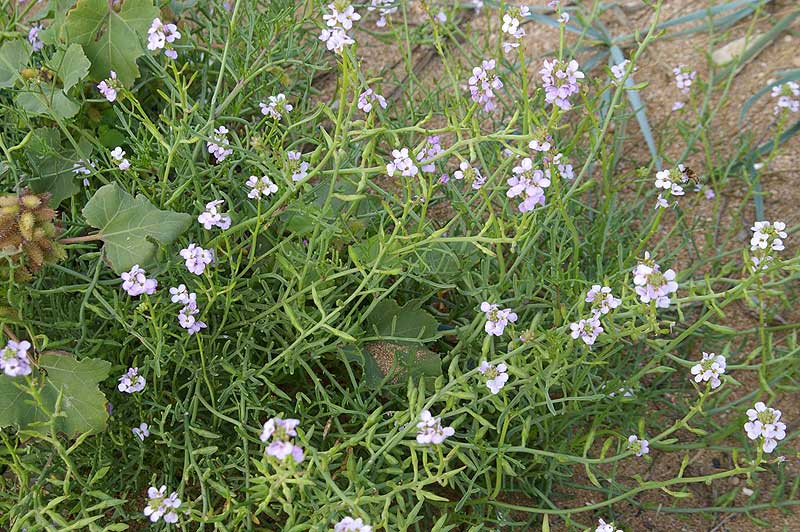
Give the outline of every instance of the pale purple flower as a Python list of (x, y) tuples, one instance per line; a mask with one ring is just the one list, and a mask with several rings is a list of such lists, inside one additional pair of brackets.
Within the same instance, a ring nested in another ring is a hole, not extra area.
[(33, 52), (38, 52), (45, 46), (39, 35), (40, 32), (43, 28), (42, 24), (37, 24), (32, 26), (29, 30), (27, 38), (28, 41), (31, 45)]
[(486, 385), (492, 394), (498, 394), (500, 390), (504, 387), (509, 378), (507, 371), (507, 366), (505, 363), (501, 363), (495, 366), (483, 360), (477, 370), (484, 376)]
[(671, 109), (673, 112), (676, 111), (683, 109), (685, 107), (685, 103), (681, 101), (675, 101), (672, 106)]
[(503, 52), (507, 54), (520, 46), (520, 42), (512, 42), (504, 41), (503, 43), (502, 41), (502, 46)]
[(563, 110), (568, 110), (573, 107), (568, 99), (579, 92), (578, 80), (584, 78), (584, 74), (580, 71), (577, 61), (573, 60), (566, 62), (560, 61), (556, 59), (549, 60), (545, 59), (543, 63), (543, 67), (539, 72), (542, 78), (546, 103), (555, 104)]
[(675, 77), (675, 82), (677, 87), (683, 95), (689, 94), (691, 86), (696, 77), (696, 71), (689, 69), (685, 64), (681, 64), (674, 68), (673, 69), (673, 73)]
[(345, 30), (351, 29), (353, 22), (360, 20), (361, 16), (357, 13), (352, 5), (343, 3), (345, 2), (340, 0), (327, 5), (327, 7), (330, 12), (323, 15), (323, 19), (328, 27), (340, 27)]
[(602, 518), (598, 520), (598, 525), (595, 530), (595, 532), (624, 532), (620, 529), (617, 529), (613, 523), (606, 523)]
[(550, 150), (552, 146), (552, 138), (545, 130), (541, 130), (537, 132), (537, 138), (535, 138), (529, 142), (529, 148), (535, 151), (542, 152), (546, 152)]
[(512, 169), (514, 175), (506, 181), (510, 188), (506, 193), (508, 198), (520, 197), (522, 200), (518, 207), (519, 211), (524, 213), (533, 209), (538, 205), (545, 205), (545, 196), (544, 189), (549, 187), (551, 182), (548, 176), (540, 169), (534, 168), (532, 159), (528, 158), (524, 158), (520, 163)]
[(251, 175), (245, 184), (251, 189), (248, 193), (248, 198), (257, 199), (265, 198), (278, 191), (278, 187), (269, 177), (265, 176), (259, 177)]
[(372, 532), (372, 527), (365, 524), (361, 518), (354, 519), (354, 518), (348, 516), (340, 520), (334, 527), (334, 532)]
[(379, 18), (376, 22), (376, 26), (381, 28), (386, 26), (390, 16), (398, 11), (397, 3), (396, 0), (371, 0), (370, 4), (367, 8), (368, 11), (378, 11)]
[(459, 166), (459, 170), (454, 171), (453, 177), (457, 180), (465, 180), (474, 190), (478, 190), (482, 187), (486, 180), (486, 178), (482, 175), (477, 167), (473, 167), (468, 161), (462, 161)]
[(7, 376), (12, 377), (28, 375), (32, 373), (28, 351), (31, 347), (30, 342), (26, 341), (17, 342), (13, 340), (9, 340), (4, 348), (0, 352), (0, 368)]
[(390, 177), (394, 175), (395, 172), (400, 172), (402, 176), (412, 177), (418, 174), (418, 169), (415, 165), (413, 160), (409, 155), (409, 150), (406, 148), (392, 150), (393, 161), (386, 166), (387, 173)]
[(126, 153), (120, 146), (116, 146), (110, 153), (111, 158), (118, 163), (118, 168), (123, 171), (130, 168), (130, 163), (125, 157)]
[(640, 457), (646, 454), (649, 454), (649, 441), (645, 439), (640, 439), (634, 435), (630, 435), (628, 438), (628, 442), (627, 447), (629, 451), (634, 451), (637, 457)]
[(633, 271), (635, 290), (641, 302), (647, 304), (654, 300), (656, 308), (668, 308), (670, 304), (670, 294), (677, 291), (678, 285), (675, 281), (676, 274), (671, 268), (662, 273), (660, 270), (660, 266), (651, 259), (649, 252), (646, 252), (644, 259), (637, 264)]
[(517, 314), (510, 309), (499, 309), (498, 304), (491, 304), (487, 302), (482, 302), (480, 309), (486, 316), (485, 332), (491, 336), (501, 336), (507, 324), (516, 322), (518, 318)]
[(143, 422), (138, 427), (134, 427), (131, 429), (132, 433), (142, 441), (144, 441), (150, 435), (149, 426), (148, 424)]
[(655, 209), (663, 208), (668, 208), (669, 206), (669, 201), (662, 195), (664, 194), (659, 193), (657, 197)]
[(197, 275), (202, 275), (206, 267), (214, 262), (215, 257), (213, 249), (205, 249), (192, 242), (188, 247), (181, 250), (180, 255), (185, 261), (185, 265), (188, 271)]
[(207, 151), (215, 157), (217, 163), (220, 163), (233, 153), (233, 151), (229, 146), (229, 142), (227, 138), (227, 133), (230, 131), (224, 126), (220, 126), (214, 130), (214, 135), (211, 136), (211, 140), (207, 141)]
[(290, 112), (293, 110), (293, 106), (287, 102), (286, 96), (282, 93), (280, 93), (275, 96), (268, 96), (268, 103), (260, 102), (259, 106), (263, 115), (272, 117), (276, 120), (281, 120), (282, 116), (281, 112)]
[[(573, 166), (565, 156), (561, 153), (557, 153), (551, 164), (556, 166), (561, 177), (568, 180), (572, 180), (575, 176)], [(549, 178), (551, 177), (549, 166), (545, 171), (546, 176)], [(548, 162), (547, 157), (544, 162)]]
[(749, 420), (744, 426), (746, 432), (749, 439), (754, 440), (763, 438), (762, 448), (765, 453), (772, 453), (780, 440), (783, 440), (786, 436), (786, 425), (780, 421), (782, 414), (780, 410), (775, 409), (768, 407), (762, 402), (756, 402), (753, 408), (747, 410), (747, 415)]
[(707, 186), (704, 190), (704, 195), (707, 200), (713, 200), (716, 196), (716, 195), (713, 189)]
[(178, 515), (176, 510), (180, 507), (181, 501), (178, 497), (177, 492), (173, 492), (168, 496), (166, 496), (166, 486), (162, 485), (159, 489), (151, 486), (147, 491), (147, 495), (149, 500), (143, 512), (145, 516), (149, 517), (150, 521), (154, 523), (162, 519), (167, 523), (176, 523), (178, 520)]
[(169, 58), (173, 60), (177, 58), (177, 52), (173, 49), (172, 44), (177, 40), (181, 38), (181, 34), (178, 30), (176, 25), (171, 23), (163, 24), (159, 18), (155, 18), (152, 22), (151, 26), (148, 30), (148, 40), (147, 49), (153, 51), (161, 49), (165, 49), (165, 55)]
[(187, 330), (187, 332), (190, 336), (197, 333), (208, 326), (205, 323), (196, 319), (196, 315), (200, 312), (196, 302), (196, 295), (191, 292), (184, 307), (178, 312), (178, 321), (181, 327)]
[(472, 100), (482, 106), (485, 112), (492, 112), (495, 108), (496, 91), (503, 87), (503, 82), (494, 74), (495, 66), (495, 60), (483, 60), (480, 67), (473, 67), (472, 76), (468, 79), (468, 84)]
[(597, 314), (593, 314), (589, 319), (582, 319), (577, 322), (570, 324), (571, 335), (573, 339), (581, 338), (586, 344), (590, 346), (594, 344), (597, 338), (604, 330)]
[(227, 214), (221, 213), (219, 207), (224, 204), (224, 200), (218, 199), (207, 203), (205, 211), (198, 216), (197, 220), (206, 230), (210, 230), (213, 227), (217, 227), (223, 230), (225, 230), (229, 228), (232, 222), (231, 218)]
[(611, 66), (611, 72), (615, 83), (619, 83), (622, 82), (626, 74), (627, 66), (630, 62), (627, 58), (620, 63)]
[(800, 84), (794, 81), (789, 81), (783, 84), (772, 88), (771, 96), (777, 99), (774, 109), (775, 114), (779, 114), (783, 108), (795, 113), (800, 112)]
[(421, 445), (430, 445), (428, 444), (438, 445), (444, 442), (448, 437), (453, 436), (455, 432), (451, 426), (443, 427), (441, 423), (441, 418), (432, 416), (429, 410), (423, 410), (420, 415), (419, 421), (416, 426), (418, 430), (416, 437), (416, 441)]
[(110, 77), (100, 82), (97, 87), (102, 96), (106, 98), (110, 102), (114, 102), (117, 97), (117, 91), (118, 85), (116, 72), (112, 70), (110, 73)]
[(132, 394), (140, 391), (144, 389), (146, 382), (144, 377), (139, 374), (138, 367), (130, 367), (118, 380), (118, 390), (121, 392)]
[(346, 33), (344, 29), (337, 27), (330, 29), (323, 29), (319, 37), (320, 40), (326, 43), (327, 49), (337, 54), (342, 54), (344, 47), (355, 43), (355, 41)]
[(417, 155), (417, 162), (421, 163), (421, 171), (429, 173), (434, 172), (436, 168), (434, 163), (430, 160), (443, 152), (438, 135), (437, 135), (427, 137), (426, 142)]
[(585, 301), (592, 304), (592, 314), (604, 315), (607, 314), (612, 310), (616, 308), (621, 304), (621, 300), (616, 298), (612, 295), (610, 287), (595, 284), (588, 292)]
[(128, 272), (124, 272), (120, 275), (123, 282), (122, 287), (130, 296), (137, 297), (143, 294), (152, 295), (155, 291), (158, 284), (156, 279), (147, 279), (145, 270), (136, 263)]
[(726, 357), (712, 353), (702, 352), (702, 360), (691, 368), (691, 373), (694, 377), (695, 382), (710, 382), (712, 390), (721, 385), (720, 375), (725, 373), (726, 367)]
[(72, 171), (76, 174), (90, 175), (92, 173), (92, 169), (97, 168), (94, 162), (90, 160), (79, 159), (73, 166)]
[(300, 422), (296, 419), (284, 419), (277, 417), (269, 419), (263, 426), (260, 436), (260, 440), (265, 443), (272, 440), (267, 446), (265, 451), (268, 456), (272, 456), (282, 463), (287, 457), (291, 456), (296, 464), (301, 463), (304, 459), (304, 452), (302, 448), (294, 444), (293, 438), (297, 436), (296, 429)]
[(181, 284), (177, 287), (171, 287), (169, 291), (171, 295), (171, 301), (174, 303), (186, 304), (190, 301), (191, 297), (195, 295), (194, 293), (189, 294), (187, 287), (183, 284)]
[(302, 153), (298, 151), (288, 151), (287, 156), (288, 168), (291, 173), (291, 179), (295, 182), (301, 181), (307, 177), (310, 164), (305, 161), (301, 161)]
[(365, 113), (369, 113), (372, 109), (376, 101), (381, 108), (386, 109), (387, 107), (387, 103), (384, 97), (376, 92), (372, 88), (368, 88), (360, 94), (357, 103), (357, 108)]

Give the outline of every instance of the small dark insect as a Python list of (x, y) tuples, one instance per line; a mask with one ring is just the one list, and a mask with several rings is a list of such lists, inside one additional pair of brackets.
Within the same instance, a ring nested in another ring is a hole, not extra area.
[(684, 174), (687, 176), (688, 180), (693, 182), (694, 184), (699, 185), (700, 183), (700, 179), (698, 175), (692, 169), (688, 167), (684, 167)]

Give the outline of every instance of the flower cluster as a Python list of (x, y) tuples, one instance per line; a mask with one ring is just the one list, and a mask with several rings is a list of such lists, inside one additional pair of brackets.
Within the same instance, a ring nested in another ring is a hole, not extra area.
[(372, 527), (365, 524), (361, 518), (353, 518), (348, 516), (339, 521), (334, 527), (334, 532), (372, 532)]
[(532, 133), (534, 138), (529, 143), (529, 149), (539, 152), (548, 152), (552, 147), (552, 137), (546, 128), (538, 128)]
[(263, 115), (272, 117), (276, 120), (281, 120), (282, 116), (281, 111), (290, 112), (293, 110), (293, 106), (287, 102), (286, 96), (282, 93), (277, 94), (279, 95), (268, 97), (268, 103), (262, 102), (258, 104)]
[(671, 268), (662, 273), (659, 265), (654, 262), (650, 257), (650, 253), (646, 251), (644, 259), (637, 264), (633, 271), (635, 290), (641, 302), (646, 304), (654, 301), (657, 308), (668, 308), (670, 304), (670, 294), (677, 291), (678, 285), (675, 281), (676, 274)]
[(747, 410), (747, 415), (749, 420), (744, 426), (746, 432), (749, 439), (754, 440), (762, 438), (762, 448), (765, 453), (769, 453), (773, 452), (779, 441), (785, 438), (786, 434), (786, 425), (780, 419), (782, 414), (780, 410), (775, 409), (768, 407), (762, 402), (756, 402), (753, 408)]
[(145, 270), (136, 264), (128, 272), (124, 272), (120, 275), (123, 282), (122, 287), (130, 296), (137, 297), (143, 294), (152, 295), (156, 290), (158, 283), (156, 279), (147, 279)]
[(546, 166), (545, 171), (545, 175), (549, 178), (551, 178), (551, 171), (554, 166), (557, 170), (559, 175), (564, 179), (571, 180), (575, 177), (573, 166), (565, 156), (561, 153), (557, 153), (552, 161), (546, 156), (543, 161)]
[(149, 426), (148, 424), (143, 422), (138, 427), (134, 427), (131, 429), (132, 433), (142, 441), (144, 441), (150, 435)]
[(695, 376), (694, 379), (696, 383), (705, 382), (709, 382), (713, 390), (721, 385), (720, 375), (725, 373), (726, 367), (726, 357), (712, 353), (702, 352), (702, 360), (691, 368), (691, 374)]
[(98, 84), (97, 87), (102, 96), (109, 102), (114, 102), (117, 97), (119, 85), (117, 78), (116, 72), (112, 70), (109, 77)]
[(590, 346), (594, 344), (596, 339), (604, 330), (597, 315), (593, 315), (590, 317), (585, 319), (581, 319), (577, 322), (570, 324), (571, 334), (573, 339), (581, 338), (586, 344)]
[(176, 510), (180, 507), (181, 501), (178, 497), (177, 492), (172, 492), (167, 498), (166, 493), (167, 486), (163, 485), (158, 489), (151, 486), (148, 490), (147, 495), (149, 499), (148, 503), (143, 512), (145, 516), (149, 517), (150, 521), (154, 523), (162, 519), (167, 523), (176, 523), (178, 520), (178, 515)]
[(502, 33), (508, 35), (509, 40), (502, 43), (503, 51), (507, 53), (514, 49), (519, 47), (519, 40), (525, 35), (525, 31), (520, 26), (520, 18), (530, 16), (530, 9), (526, 6), (517, 7), (513, 6), (503, 16), (503, 23), (501, 29)]
[(751, 257), (754, 271), (760, 269), (766, 269), (768, 265), (773, 259), (772, 252), (784, 250), (783, 239), (788, 237), (785, 231), (786, 226), (784, 222), (757, 221), (751, 228), (753, 234), (750, 241)]
[(508, 380), (507, 366), (505, 363), (501, 363), (496, 366), (485, 361), (484, 361), (479, 365), (478, 370), (486, 380), (485, 384), (492, 394), (497, 394), (505, 385)]
[[(305, 161), (301, 161), (302, 153), (298, 151), (287, 151), (287, 159), (292, 181), (296, 182), (301, 181), (307, 177), (310, 164)], [(278, 190), (276, 186), (274, 190)]]
[(423, 410), (420, 415), (420, 420), (416, 426), (418, 430), (416, 437), (416, 441), (422, 445), (427, 445), (431, 444), (438, 445), (444, 442), (448, 437), (453, 436), (455, 432), (452, 427), (443, 427), (441, 423), (441, 418), (432, 416), (429, 410)]
[(388, 21), (389, 16), (397, 12), (398, 8), (396, 0), (371, 0), (370, 6), (366, 7), (369, 12), (377, 10), (379, 18), (376, 22), (376, 27), (385, 27)]
[(387, 164), (386, 167), (387, 174), (391, 177), (396, 172), (400, 172), (402, 176), (412, 177), (418, 174), (418, 169), (413, 160), (409, 155), (409, 151), (407, 147), (400, 149), (394, 149), (392, 152), (393, 161)]
[(118, 390), (121, 392), (132, 394), (140, 391), (144, 389), (146, 382), (144, 377), (139, 374), (138, 367), (133, 367), (128, 369), (126, 373), (119, 377), (118, 382)]
[(800, 112), (800, 84), (794, 81), (790, 81), (772, 88), (771, 96), (777, 99), (774, 109), (775, 114), (779, 114), (782, 109), (787, 109), (792, 112)]
[(421, 171), (429, 173), (434, 172), (436, 168), (434, 162), (433, 164), (432, 159), (444, 151), (441, 146), (439, 135), (437, 135), (427, 137), (425, 144), (417, 154), (417, 160), (421, 165)]
[(674, 68), (673, 69), (673, 73), (675, 77), (675, 83), (680, 92), (685, 95), (689, 94), (691, 86), (696, 77), (696, 71), (689, 69), (685, 64), (681, 64)]
[(345, 31), (352, 28), (353, 22), (360, 20), (361, 17), (347, 0), (336, 0), (327, 6), (329, 13), (324, 14), (323, 17), (328, 28), (322, 30), (319, 39), (325, 43), (328, 50), (338, 54), (342, 53), (345, 46), (353, 44), (355, 42)]
[(194, 243), (190, 243), (188, 247), (181, 250), (180, 255), (185, 261), (185, 265), (189, 272), (200, 275), (205, 271), (206, 266), (214, 262), (215, 257), (213, 249), (205, 249)]
[(33, 52), (38, 52), (44, 47), (44, 43), (39, 36), (39, 34), (43, 27), (40, 23), (32, 26), (29, 30), (27, 38), (28, 41), (31, 45)]
[(27, 351), (31, 348), (31, 344), (27, 341), (20, 342), (9, 340), (4, 348), (0, 352), (0, 369), (6, 375), (10, 377), (29, 375), (32, 371)]
[(121, 147), (117, 146), (110, 153), (111, 158), (118, 163), (118, 168), (123, 171), (124, 171), (130, 168), (130, 162), (125, 157), (126, 153)]
[(211, 140), (207, 141), (207, 151), (215, 157), (217, 163), (220, 163), (233, 153), (233, 151), (229, 146), (229, 142), (227, 138), (227, 133), (230, 131), (224, 126), (220, 126), (214, 130), (214, 135), (212, 135)]
[(189, 292), (184, 284), (180, 284), (179, 286), (170, 288), (171, 300), (174, 303), (179, 303), (185, 306), (178, 313), (178, 321), (180, 326), (187, 330), (188, 334), (192, 335), (207, 327), (205, 323), (196, 318), (200, 311), (196, 301), (196, 294), (193, 292)]
[(209, 230), (213, 227), (217, 227), (223, 230), (229, 229), (232, 221), (229, 215), (220, 212), (219, 207), (224, 204), (224, 200), (219, 199), (210, 202), (206, 204), (205, 211), (200, 214), (197, 219), (198, 223), (202, 224), (205, 229)]
[(260, 436), (260, 440), (265, 443), (271, 439), (272, 440), (267, 447), (265, 451), (267, 455), (272, 456), (282, 462), (290, 455), (297, 465), (304, 460), (304, 452), (302, 448), (294, 444), (292, 439), (297, 435), (296, 428), (300, 422), (296, 419), (284, 419), (277, 417), (269, 419), (264, 425)]
[(684, 186), (689, 180), (686, 170), (683, 164), (679, 164), (676, 168), (671, 169), (667, 169), (657, 172), (655, 180), (655, 186), (659, 193), (657, 204), (657, 208), (665, 208), (669, 206), (668, 199), (659, 191), (663, 190), (670, 196), (681, 196), (685, 194)]
[(640, 457), (646, 454), (649, 454), (649, 441), (645, 439), (639, 439), (636, 435), (631, 435), (628, 437), (627, 450), (635, 452), (636, 456)]
[(387, 105), (386, 99), (371, 88), (368, 88), (360, 94), (357, 103), (357, 108), (365, 113), (369, 113), (372, 109), (374, 104), (376, 101), (381, 108), (386, 109)]
[(512, 169), (513, 176), (506, 181), (510, 188), (505, 195), (510, 198), (520, 197), (522, 201), (518, 206), (519, 211), (523, 213), (527, 212), (533, 209), (538, 205), (545, 205), (545, 196), (544, 189), (549, 187), (551, 183), (550, 178), (541, 170), (533, 167), (533, 162), (531, 158), (524, 158), (520, 163)]
[(569, 98), (579, 92), (578, 80), (584, 78), (584, 73), (580, 71), (577, 61), (571, 60), (566, 63), (557, 59), (549, 60), (545, 59), (543, 63), (543, 67), (539, 72), (542, 78), (546, 103), (555, 104), (563, 110), (568, 110), (572, 108)]
[(585, 301), (592, 304), (592, 314), (595, 316), (606, 315), (612, 310), (616, 308), (621, 304), (621, 300), (613, 296), (610, 287), (598, 285), (594, 285), (587, 293)]
[(483, 60), (481, 66), (473, 68), (472, 75), (468, 81), (468, 86), (472, 100), (482, 106), (485, 112), (492, 112), (496, 107), (495, 101), (496, 97), (495, 92), (503, 87), (503, 83), (494, 73), (496, 64), (494, 59), (489, 60)]
[(509, 322), (513, 323), (517, 321), (518, 317), (510, 308), (500, 310), (498, 304), (491, 304), (485, 301), (481, 304), (480, 309), (485, 315), (487, 321), (485, 325), (485, 332), (492, 336), (501, 336)]
[(263, 197), (267, 197), (271, 194), (277, 192), (278, 188), (277, 186), (269, 177), (265, 176), (259, 177), (251, 175), (245, 184), (251, 189), (248, 193), (248, 198), (255, 199), (260, 199)]
[(159, 18), (155, 18), (152, 22), (151, 26), (148, 30), (148, 41), (147, 48), (152, 51), (164, 49), (164, 55), (173, 60), (177, 58), (177, 52), (172, 48), (172, 44), (177, 40), (181, 38), (181, 34), (178, 30), (176, 25), (171, 23), (163, 24)]
[(464, 180), (471, 185), (472, 189), (478, 190), (486, 183), (486, 178), (482, 175), (477, 167), (473, 167), (468, 161), (462, 161), (459, 166), (459, 170), (456, 170), (453, 175), (456, 180)]
[(595, 530), (595, 532), (622, 532), (622, 530), (617, 528), (613, 523), (606, 523), (602, 518), (598, 520), (598, 525)]

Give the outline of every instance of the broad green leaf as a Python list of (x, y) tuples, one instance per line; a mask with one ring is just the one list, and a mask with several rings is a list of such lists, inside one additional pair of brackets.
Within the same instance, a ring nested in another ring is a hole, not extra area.
[(136, 60), (145, 53), (141, 43), (148, 28), (159, 13), (152, 0), (125, 0), (117, 12), (107, 0), (79, 0), (74, 8), (68, 12), (63, 28), (63, 36), (68, 44), (76, 43), (82, 45), (91, 63), (91, 76), (96, 79), (106, 79), (111, 69), (115, 71), (120, 81), (129, 86), (140, 75)]
[(136, 264), (143, 266), (151, 265), (159, 247), (148, 239), (153, 239), (163, 244), (169, 244), (188, 228), (192, 218), (189, 214), (178, 213), (158, 209), (142, 196), (133, 197), (116, 184), (112, 183), (101, 187), (88, 202), (82, 211), (87, 222), (94, 227), (99, 229), (100, 235), (105, 244), (105, 253), (115, 272), (120, 273), (129, 269)]
[(20, 70), (26, 65), (31, 53), (31, 49), (30, 44), (25, 40), (19, 39), (5, 42), (0, 48), (0, 88), (5, 88), (13, 86), (16, 81), (20, 78)]
[(80, 109), (80, 104), (76, 101), (68, 96), (60, 89), (52, 85), (41, 84), (33, 86), (40, 88), (41, 92), (26, 91), (18, 93), (15, 99), (15, 103), (20, 107), (31, 114), (46, 115), (51, 116), (57, 119), (67, 119), (76, 115)]
[(64, 51), (60, 50), (55, 53), (48, 63), (50, 67), (62, 81), (63, 89), (65, 92), (87, 76), (91, 65), (80, 44), (72, 44)]
[[(376, 234), (362, 241), (349, 246), (348, 253), (351, 259), (359, 266), (363, 268), (371, 268), (375, 267), (381, 250), (381, 235)], [(380, 260), (379, 269), (389, 270), (401, 267), (401, 262), (396, 252), (398, 245), (392, 244), (388, 249), (384, 250)]]
[(379, 302), (372, 310), (367, 318), (368, 327), (367, 334), (374, 332), (392, 342), (401, 341), (420, 344), (423, 338), (431, 338), (437, 335), (438, 325), (434, 317), (420, 308), (421, 303), (416, 301), (410, 301), (401, 307), (393, 300), (388, 298)]
[(34, 192), (41, 193), (47, 192), (51, 194), (50, 206), (57, 207), (63, 200), (72, 196), (80, 190), (79, 179), (73, 171), (73, 164), (80, 159), (88, 159), (92, 152), (92, 145), (87, 139), (83, 138), (79, 141), (79, 153), (71, 146), (64, 148), (61, 143), (60, 130), (53, 128), (39, 128), (34, 130), (26, 152), (31, 168), (31, 176), (26, 183)]
[[(55, 429), (70, 436), (86, 432), (96, 432), (104, 430), (108, 416), (105, 395), (98, 389), (98, 384), (107, 378), (111, 366), (109, 362), (96, 359), (76, 360), (73, 356), (67, 355), (44, 354), (40, 357), (38, 366), (43, 372), (38, 391), (43, 404), (48, 411), (53, 413), (60, 393), (61, 397), (59, 416), (55, 420)], [(15, 426), (21, 429), (45, 432), (46, 428), (35, 423), (48, 421), (47, 414), (38, 407), (28, 389), (23, 378), (0, 375), (0, 427)]]

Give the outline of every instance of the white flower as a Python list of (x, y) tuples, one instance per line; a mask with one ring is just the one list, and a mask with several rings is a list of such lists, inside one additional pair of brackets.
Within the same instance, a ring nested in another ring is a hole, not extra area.
[(319, 37), (320, 40), (326, 43), (327, 49), (337, 54), (342, 54), (344, 47), (356, 43), (342, 28), (335, 27), (331, 29), (323, 29)]
[(149, 501), (143, 512), (145, 516), (149, 517), (150, 521), (154, 523), (161, 519), (168, 523), (176, 523), (178, 519), (178, 515), (176, 511), (181, 506), (181, 500), (177, 497), (177, 492), (172, 492), (167, 498), (166, 493), (166, 486), (162, 485), (159, 489), (152, 487), (148, 489), (147, 494)]
[(136, 297), (145, 294), (152, 295), (155, 291), (158, 284), (156, 279), (147, 279), (145, 270), (141, 268), (136, 264), (128, 272), (124, 272), (120, 275), (123, 281), (122, 288), (131, 296)]
[(593, 309), (593, 313), (598, 313), (603, 315), (608, 314), (611, 310), (616, 308), (621, 304), (621, 300), (614, 297), (611, 293), (611, 288), (606, 286), (594, 285), (588, 292), (585, 301), (592, 304)]
[(662, 273), (660, 270), (660, 266), (650, 259), (650, 254), (646, 251), (644, 260), (639, 262), (637, 266), (633, 269), (635, 290), (642, 303), (650, 303), (650, 301), (654, 301), (657, 308), (668, 308), (670, 304), (670, 299), (669, 295), (677, 291), (678, 285), (675, 281), (676, 274), (673, 270), (669, 269)]
[(766, 269), (773, 259), (772, 252), (785, 250), (783, 239), (788, 237), (785, 231), (786, 226), (784, 222), (757, 221), (751, 228), (753, 232), (750, 243), (752, 255), (751, 259), (753, 263), (753, 270), (762, 269)]
[(207, 265), (213, 263), (215, 258), (213, 250), (209, 249), (204, 249), (192, 242), (188, 247), (181, 250), (180, 255), (185, 261), (185, 265), (188, 271), (197, 275), (203, 274)]
[(575, 323), (570, 324), (571, 334), (573, 339), (581, 338), (586, 344), (590, 346), (594, 344), (596, 339), (604, 330), (601, 325), (599, 319), (598, 314), (593, 314), (589, 319), (582, 319)]
[(682, 183), (688, 181), (683, 165), (679, 165), (677, 169), (669, 169), (657, 172), (655, 182), (656, 189), (664, 189), (674, 196), (680, 196), (685, 194), (685, 192), (679, 181)]
[(152, 51), (161, 49), (165, 49), (165, 54), (169, 59), (177, 59), (177, 53), (171, 46), (175, 41), (181, 38), (181, 34), (178, 30), (176, 24), (163, 24), (159, 18), (155, 18), (152, 22), (151, 26), (148, 30), (148, 41), (147, 48)]
[(339, 521), (334, 527), (334, 532), (372, 532), (372, 527), (364, 524), (362, 519), (360, 518), (355, 519), (348, 516)]
[(13, 340), (9, 340), (4, 348), (0, 352), (0, 368), (6, 376), (13, 377), (22, 376), (31, 374), (32, 370), (27, 351), (31, 348), (31, 344), (27, 341), (18, 342)]
[(142, 441), (146, 438), (149, 437), (150, 433), (148, 424), (143, 422), (138, 427), (134, 427), (131, 429), (132, 433)]
[(644, 439), (640, 439), (634, 435), (630, 435), (628, 438), (628, 450), (634, 451), (637, 457), (641, 457), (642, 456), (649, 453), (649, 444), (648, 440)]
[(507, 373), (507, 364), (501, 363), (496, 366), (483, 360), (477, 370), (483, 375), (486, 380), (486, 385), (492, 394), (497, 394), (505, 385), (509, 377)]
[(595, 530), (595, 532), (624, 532), (620, 529), (617, 529), (613, 523), (606, 523), (602, 518), (598, 520), (598, 525)]
[(453, 175), (456, 180), (464, 180), (471, 185), (474, 190), (479, 190), (485, 182), (486, 180), (477, 167), (473, 167), (468, 161), (462, 161), (459, 166), (459, 170), (456, 170)]
[(409, 155), (409, 151), (406, 147), (401, 149), (396, 149), (392, 151), (393, 161), (387, 164), (386, 169), (388, 175), (393, 177), (395, 172), (400, 172), (402, 176), (412, 177), (418, 174), (418, 169), (414, 163), (413, 159)]
[(293, 438), (297, 436), (296, 428), (300, 422), (298, 419), (283, 419), (278, 417), (274, 417), (265, 422), (260, 436), (260, 440), (265, 443), (271, 439), (272, 440), (265, 450), (265, 453), (276, 458), (282, 462), (291, 455), (295, 463), (300, 464), (304, 459), (304, 452), (302, 448), (294, 444)]
[(371, 88), (368, 88), (360, 94), (357, 103), (357, 108), (365, 113), (369, 113), (372, 109), (375, 102), (383, 109), (387, 109), (387, 103), (384, 97), (376, 92)]
[(144, 389), (146, 382), (143, 376), (139, 375), (139, 371), (137, 367), (128, 368), (128, 371), (118, 379), (118, 390), (122, 392), (131, 394), (132, 393), (138, 392)]
[(611, 72), (613, 76), (616, 83), (618, 83), (622, 81), (625, 75), (626, 70), (628, 65), (630, 61), (626, 59), (621, 62), (621, 63), (611, 66)]
[(416, 424), (418, 431), (416, 438), (417, 442), (422, 445), (426, 445), (431, 444), (438, 445), (444, 442), (446, 438), (453, 436), (455, 432), (452, 427), (442, 427), (440, 417), (435, 417), (427, 410), (423, 410), (420, 415), (420, 421)]
[(212, 135), (211, 140), (207, 141), (207, 151), (215, 157), (217, 163), (220, 163), (233, 153), (233, 150), (229, 148), (229, 142), (227, 138), (227, 133), (230, 131), (224, 126), (220, 126), (214, 130), (214, 135)]
[(287, 102), (286, 96), (282, 93), (275, 96), (269, 96), (268, 99), (269, 103), (260, 102), (259, 105), (262, 114), (270, 116), (276, 120), (281, 120), (282, 116), (281, 111), (289, 112), (293, 110), (293, 106)]
[(223, 230), (225, 230), (229, 228), (231, 224), (231, 218), (226, 214), (220, 213), (218, 207), (224, 204), (224, 200), (219, 199), (210, 202), (206, 204), (206, 210), (198, 216), (197, 220), (206, 230), (210, 230), (213, 227), (217, 227)]
[(485, 328), (485, 332), (492, 336), (501, 336), (506, 326), (509, 322), (513, 323), (517, 321), (518, 317), (511, 309), (506, 309), (500, 310), (498, 304), (491, 304), (487, 302), (483, 302), (480, 307), (480, 310), (485, 313), (486, 321)]
[(323, 15), (323, 18), (326, 22), (327, 26), (332, 27), (341, 26), (342, 29), (348, 30), (352, 28), (352, 23), (361, 19), (361, 16), (357, 13), (352, 5), (346, 4), (341, 0), (328, 4), (327, 8), (331, 11)]
[(704, 382), (710, 382), (712, 390), (722, 385), (719, 376), (725, 373), (726, 367), (726, 360), (724, 356), (713, 353), (702, 352), (702, 360), (691, 368), (691, 374), (695, 376), (694, 379), (697, 383)]
[(76, 163), (73, 164), (73, 173), (78, 174), (89, 175), (93, 172), (89, 168), (94, 169), (96, 166), (94, 162), (90, 160), (79, 159)]
[(744, 426), (746, 432), (749, 439), (754, 440), (759, 438), (763, 438), (762, 450), (766, 453), (772, 453), (776, 447), (779, 441), (784, 439), (786, 435), (786, 425), (780, 421), (782, 414), (780, 410), (775, 409), (768, 407), (762, 402), (756, 402), (753, 408), (747, 410), (747, 415), (749, 420)]
[(121, 147), (117, 146), (109, 153), (112, 159), (118, 162), (118, 166), (120, 170), (126, 170), (130, 167), (130, 163), (125, 157), (126, 153)]
[(255, 199), (261, 199), (262, 197), (267, 197), (272, 194), (277, 192), (278, 188), (276, 184), (272, 182), (270, 178), (266, 176), (259, 177), (251, 175), (245, 184), (252, 189), (248, 192), (248, 198)]

